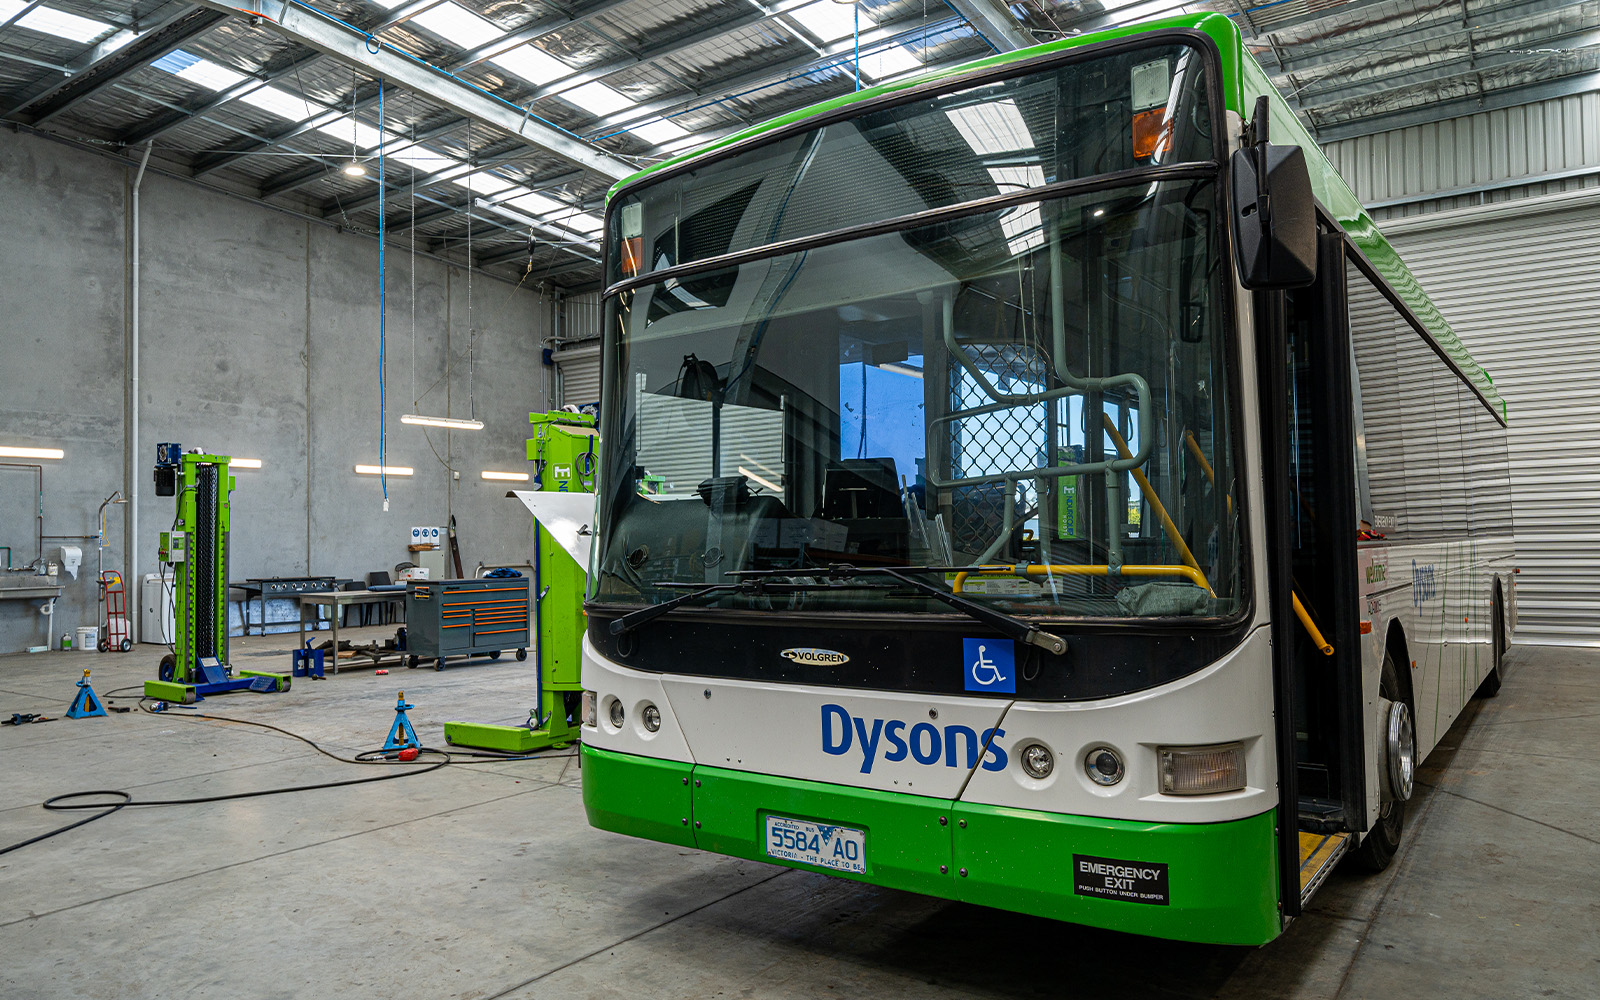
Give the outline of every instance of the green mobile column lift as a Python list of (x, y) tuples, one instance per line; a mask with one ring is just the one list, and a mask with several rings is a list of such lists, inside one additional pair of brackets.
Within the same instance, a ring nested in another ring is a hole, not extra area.
[[(582, 611), (587, 570), (562, 548), (544, 527), (535, 521), (534, 590), (536, 706), (525, 727), (456, 722), (445, 723), (445, 737), (448, 744), (520, 753), (567, 745), (577, 740), (576, 701), (581, 692), (580, 661), (584, 622)], [(529, 414), (534, 436), (527, 440), (526, 455), (534, 464), (533, 489), (539, 492), (594, 493), (598, 463), (596, 419), (590, 414), (554, 412)]]
[(177, 510), (172, 530), (160, 533), (160, 559), (173, 574), (175, 631), (172, 652), (161, 659), (157, 679), (144, 682), (144, 695), (164, 701), (191, 704), (207, 695), (248, 688), (260, 692), (286, 691), (290, 686), (290, 675), (246, 670), (234, 671), (229, 663), (227, 605), (230, 522), (230, 496), (235, 482), (229, 471), (230, 457), (196, 452), (183, 454), (179, 444), (158, 444), (154, 491), (160, 496), (176, 496)]

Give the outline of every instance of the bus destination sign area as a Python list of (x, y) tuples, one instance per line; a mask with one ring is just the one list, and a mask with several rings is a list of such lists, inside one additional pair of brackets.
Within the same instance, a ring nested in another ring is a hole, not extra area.
[(1074, 892), (1079, 895), (1163, 906), (1169, 905), (1168, 864), (1121, 860), (1073, 854)]

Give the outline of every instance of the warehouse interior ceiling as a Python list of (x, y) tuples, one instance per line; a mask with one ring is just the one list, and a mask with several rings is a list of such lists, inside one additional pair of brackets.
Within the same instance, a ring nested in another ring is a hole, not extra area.
[(1327, 141), (1600, 88), (1600, 0), (1283, 0), (1252, 6), (1237, 0), (1021, 0), (654, 0), (235, 0), (0, 0), (0, 114), (11, 124), (138, 163), (148, 149), (151, 168), (360, 232), (387, 231), (389, 241), (516, 280), (575, 290), (597, 287), (603, 194), (629, 172), (763, 120), (867, 86), (1074, 34), (1173, 14), (1216, 11), (1234, 19), (1274, 81), (1317, 138)]

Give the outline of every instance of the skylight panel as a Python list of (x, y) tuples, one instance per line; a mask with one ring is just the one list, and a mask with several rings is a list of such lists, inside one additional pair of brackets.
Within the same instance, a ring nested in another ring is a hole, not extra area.
[(610, 115), (634, 106), (632, 101), (617, 91), (599, 82), (590, 82), (560, 93), (559, 97), (598, 117)]
[[(314, 130), (342, 142), (353, 142), (359, 148), (368, 149), (377, 147), (380, 140), (379, 129), (358, 121), (353, 121), (348, 118), (316, 127)], [(384, 134), (389, 142), (399, 141), (402, 137), (395, 133), (386, 131)]]
[(591, 238), (596, 237), (604, 227), (603, 221), (598, 217), (589, 213), (579, 212), (561, 220), (564, 226), (582, 233)]
[(922, 60), (911, 51), (900, 45), (889, 45), (878, 51), (861, 56), (860, 67), (862, 75), (877, 81), (922, 68)]
[(300, 121), (325, 108), (319, 103), (297, 96), (272, 86), (263, 86), (240, 96), (239, 100), (290, 121)]
[[(221, 91), (232, 87), (247, 79), (244, 75), (205, 59), (190, 56), (186, 64), (180, 68), (167, 70), (180, 78), (197, 85), (215, 91)], [(157, 68), (168, 68), (157, 62)]]
[[(1043, 245), (1042, 218), (1038, 204), (1029, 204), (1016, 207), (1001, 217), (1001, 226), (1013, 254), (1019, 255)], [(1000, 194), (1009, 194), (1023, 189), (1044, 186), (1045, 178), (1041, 167), (1037, 165), (989, 168), (987, 172), (995, 182)]]
[(113, 25), (41, 5), (17, 20), (15, 25), (81, 43), (92, 42), (113, 31)]
[(538, 215), (544, 215), (564, 211), (572, 211), (571, 207), (564, 205), (556, 200), (534, 192), (528, 192), (517, 197), (509, 199), (504, 203)]
[(568, 65), (532, 45), (523, 45), (491, 58), (490, 62), (535, 84), (542, 85), (571, 75), (573, 71)]
[(653, 145), (658, 145), (682, 138), (690, 134), (687, 130), (668, 120), (662, 119), (630, 127), (628, 131)]
[(400, 162), (426, 173), (435, 173), (453, 166), (459, 165), (459, 161), (445, 155), (414, 145), (396, 152), (385, 152), (386, 158)]
[(493, 41), (504, 33), (491, 22), (475, 14), (451, 0), (447, 0), (411, 18), (410, 23), (419, 25), (458, 45), (469, 48), (475, 48)]
[(994, 154), (1032, 149), (1035, 143), (1014, 101), (1004, 100), (949, 109), (945, 113), (972, 149), (980, 155)]
[[(854, 35), (856, 28), (854, 9), (858, 5), (845, 5), (829, 0), (820, 1), (788, 12), (788, 16), (798, 22), (812, 35), (825, 44)], [(871, 29), (876, 23), (862, 10), (860, 21), (862, 29)]]
[(468, 190), (475, 194), (496, 194), (516, 186), (485, 171), (480, 171), (455, 179), (451, 183)]

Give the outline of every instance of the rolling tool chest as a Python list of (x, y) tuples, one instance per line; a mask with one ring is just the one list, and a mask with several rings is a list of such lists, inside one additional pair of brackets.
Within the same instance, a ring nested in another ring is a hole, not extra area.
[(529, 594), (527, 578), (488, 578), (449, 580), (409, 580), (406, 592), (406, 617), (408, 665), (414, 667), (424, 660), (433, 659), (435, 670), (442, 670), (447, 656), (483, 655), (496, 660), (503, 650), (514, 649), (518, 660), (525, 660), (530, 642)]

